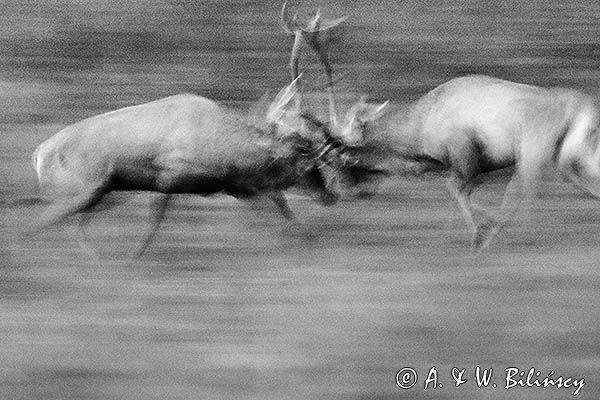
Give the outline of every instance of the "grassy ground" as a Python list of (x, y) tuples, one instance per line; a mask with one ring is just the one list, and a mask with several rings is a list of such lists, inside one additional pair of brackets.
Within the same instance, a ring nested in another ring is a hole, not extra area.
[[(484, 254), (474, 254), (457, 206), (450, 201), (441, 178), (389, 180), (375, 198), (322, 208), (302, 197), (291, 196), (291, 204), (302, 226), (289, 226), (270, 203), (246, 204), (224, 197), (178, 196), (156, 240), (141, 260), (130, 259), (147, 225), (149, 194), (114, 195), (124, 203), (97, 214), (88, 234), (100, 253), (96, 261), (77, 245), (77, 230), (69, 223), (27, 239), (19, 234), (42, 210), (41, 206), (11, 206), (9, 200), (37, 193), (29, 156), (37, 144), (64, 126), (89, 115), (183, 91), (199, 92), (237, 107), (247, 107), (267, 89), (274, 91), (287, 82), (286, 58), (291, 44), (277, 25), (278, 2), (128, 3), (59, 0), (36, 7), (18, 2), (3, 3), (0, 60), (0, 163), (2, 195), (0, 230), (0, 398), (5, 399), (380, 399), (570, 399), (575, 388), (505, 388), (505, 368), (537, 369), (540, 381), (554, 369), (556, 376), (585, 378), (585, 385), (576, 398), (597, 399), (600, 394), (599, 288), (600, 216), (599, 204), (560, 180), (548, 180), (528, 216), (522, 212)], [(331, 16), (351, 14), (333, 54), (339, 73), (349, 73), (341, 88), (370, 94), (373, 98), (405, 101), (454, 76), (477, 71), (535, 84), (572, 86), (594, 92), (598, 86), (597, 18), (600, 12), (595, 2), (500, 2), (493, 6), (467, 1), (442, 3), (334, 1), (325, 11)], [(480, 204), (497, 208), (508, 178), (498, 174), (475, 195)], [(404, 391), (395, 384), (396, 373), (405, 366), (417, 370), (417, 386)], [(493, 387), (477, 388), (475, 367), (493, 368)], [(444, 387), (424, 390), (425, 378), (434, 365)], [(467, 383), (455, 388), (451, 368), (466, 368)], [(317, 66), (306, 64), (314, 79), (321, 80)]]

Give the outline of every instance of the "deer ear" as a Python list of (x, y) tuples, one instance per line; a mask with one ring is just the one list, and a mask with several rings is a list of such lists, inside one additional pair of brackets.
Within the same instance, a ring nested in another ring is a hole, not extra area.
[(266, 115), (267, 123), (271, 124), (280, 122), (283, 116), (286, 112), (286, 108), (291, 101), (298, 95), (298, 91), (297, 82), (300, 76), (287, 86), (282, 89), (277, 95), (269, 107)]

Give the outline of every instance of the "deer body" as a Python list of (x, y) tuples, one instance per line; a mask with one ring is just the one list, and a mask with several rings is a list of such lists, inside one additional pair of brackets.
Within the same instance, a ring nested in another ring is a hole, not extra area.
[[(240, 198), (265, 195), (272, 199), (286, 218), (294, 218), (282, 191), (296, 185), (327, 206), (338, 199), (337, 168), (346, 163), (348, 159), (324, 123), (305, 112), (301, 106), (301, 95), (299, 91), (298, 49), (303, 35), (297, 31), (290, 61), (292, 83), (281, 90), (264, 114), (261, 100), (248, 117), (235, 113), (208, 99), (190, 94), (174, 96), (144, 104), (125, 108), (83, 120), (64, 129), (40, 145), (33, 154), (33, 164), (43, 191), (57, 199), (44, 213), (39, 228), (54, 224), (73, 214), (93, 208), (108, 192), (118, 190), (143, 190), (161, 193), (152, 213), (152, 227), (137, 255), (142, 253), (151, 240), (163, 217), (171, 195), (177, 193), (189, 193), (205, 195), (221, 192)], [(321, 25), (318, 11), (311, 24), (310, 38), (313, 45), (318, 45), (318, 35), (337, 26), (343, 19)], [(289, 20), (285, 3), (282, 9), (282, 21)], [(81, 230), (88, 219), (83, 213), (80, 222)], [(316, 132), (311, 132), (309, 126), (317, 127)]]
[[(365, 150), (363, 156), (371, 162), (380, 162), (379, 168), (391, 173), (424, 172), (433, 170), (450, 172), (447, 187), (457, 201), (474, 236), (474, 244), (478, 247), (486, 246), (507, 220), (512, 216), (523, 199), (531, 197), (535, 192), (535, 185), (545, 167), (553, 165), (580, 187), (596, 195), (600, 194), (600, 154), (598, 150), (598, 113), (593, 99), (575, 90), (563, 89), (547, 89), (484, 76), (468, 76), (454, 79), (432, 90), (408, 108), (379, 117), (371, 112), (373, 105), (358, 103), (349, 112), (339, 135), (357, 140), (357, 131), (361, 143), (357, 151)], [(484, 223), (476, 224), (473, 215), (478, 209), (471, 204), (469, 196), (479, 182), (480, 174), (514, 165), (517, 169), (505, 195), (500, 218), (496, 220), (485, 213)]]
[(471, 148), (482, 163), (481, 168), (497, 169), (512, 165), (518, 160), (530, 141), (537, 141), (540, 145), (539, 150), (554, 150), (569, 121), (572, 108), (585, 99), (574, 91), (545, 89), (483, 76), (472, 76), (453, 80), (435, 89), (418, 102), (417, 107), (427, 110), (422, 114), (421, 126), (416, 133), (422, 140), (422, 151), (432, 157), (442, 160), (454, 160), (462, 147)]
[[(299, 186), (317, 195), (323, 204), (332, 204), (338, 196), (329, 190), (315, 163), (310, 144), (298, 134), (293, 124), (299, 122), (295, 116), (290, 117), (282, 110), (296, 95), (294, 82), (279, 94), (269, 110), (265, 126), (252, 126), (245, 117), (229, 110), (206, 98), (189, 94), (174, 96), (144, 104), (125, 108), (83, 120), (64, 129), (40, 145), (33, 154), (33, 162), (42, 190), (56, 200), (42, 216), (39, 228), (56, 223), (77, 212), (91, 210), (109, 191), (124, 190), (147, 190), (161, 193), (152, 213), (152, 227), (138, 254), (142, 253), (151, 240), (163, 216), (171, 195), (175, 193), (189, 193), (207, 195), (219, 192), (242, 198), (263, 195), (270, 197), (279, 207), (286, 218), (292, 219), (293, 215), (281, 191), (293, 186)], [(82, 228), (87, 219), (82, 215)]]
[(512, 166), (520, 157), (523, 141), (536, 140), (541, 144), (556, 145), (567, 127), (570, 110), (588, 100), (573, 91), (554, 91), (483, 76), (471, 76), (452, 80), (434, 89), (408, 108), (401, 106), (399, 111), (388, 110), (381, 118), (368, 124), (361, 146), (374, 142), (379, 142), (398, 155), (408, 159), (432, 159), (448, 169), (458, 166), (452, 162), (466, 154), (478, 158), (477, 169), (481, 172)]
[[(331, 66), (326, 51), (319, 41), (318, 30), (322, 23), (319, 13), (304, 26), (299, 24), (296, 17), (291, 17), (285, 3), (281, 12), (285, 30), (295, 34), (296, 39), (290, 64), (293, 71), (297, 68), (297, 47), (303, 38), (318, 54), (327, 75), (329, 101), (330, 129), (332, 135), (355, 160), (337, 174), (351, 186), (369, 188), (382, 175), (398, 173), (421, 173), (432, 170), (449, 172), (447, 188), (458, 203), (466, 221), (473, 233), (473, 242), (476, 247), (485, 247), (518, 208), (523, 199), (530, 198), (535, 194), (536, 183), (547, 165), (553, 165), (579, 187), (600, 198), (600, 115), (593, 99), (575, 90), (563, 89), (547, 89), (479, 75), (455, 78), (430, 91), (414, 104), (385, 113), (389, 102), (380, 105), (368, 104), (362, 100), (351, 107), (344, 118), (337, 119)], [(470, 195), (479, 182), (480, 174), (514, 165), (516, 169), (503, 198), (500, 218), (496, 219), (471, 204)], [(474, 217), (476, 211), (484, 212), (484, 223), (476, 223)], [(326, 24), (337, 25), (343, 18)], [(366, 194), (363, 188), (358, 193)]]
[[(42, 187), (61, 194), (77, 193), (91, 187), (113, 190), (147, 190), (165, 193), (194, 193), (207, 195), (221, 191), (240, 196), (250, 195), (270, 189), (284, 189), (296, 183), (294, 166), (287, 163), (295, 154), (271, 135), (248, 126), (242, 117), (203, 97), (191, 95), (178, 95), (145, 104), (122, 109), (86, 119), (64, 129), (40, 145), (34, 153), (34, 163)], [(285, 156), (277, 160), (277, 152), (287, 152)]]

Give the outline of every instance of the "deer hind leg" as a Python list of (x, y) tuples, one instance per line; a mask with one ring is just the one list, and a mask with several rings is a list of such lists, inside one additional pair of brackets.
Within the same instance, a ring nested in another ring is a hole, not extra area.
[(590, 175), (589, 173), (584, 176), (580, 172), (574, 173), (572, 172), (567, 174), (567, 177), (578, 187), (582, 190), (588, 193), (596, 198), (600, 199), (600, 173), (596, 176)]
[(145, 237), (141, 245), (138, 249), (135, 254), (136, 258), (141, 257), (149, 245), (153, 240), (162, 220), (163, 220), (169, 203), (172, 197), (172, 194), (164, 193), (159, 193), (156, 201), (152, 203), (150, 214), (150, 228)]
[(92, 259), (99, 262), (100, 258), (97, 249), (92, 245), (87, 234), (86, 230), (86, 226), (88, 225), (91, 218), (91, 209), (93, 206), (88, 207), (89, 212), (81, 212), (79, 215), (79, 233), (78, 242), (81, 248), (89, 254)]
[(574, 156), (572, 155), (568, 158), (560, 159), (558, 165), (559, 171), (578, 187), (593, 196), (600, 199), (600, 160), (597, 156), (591, 155), (582, 155)]
[(79, 194), (61, 198), (49, 205), (40, 217), (38, 223), (27, 233), (30, 234), (36, 233), (46, 228), (59, 223), (71, 216), (79, 212), (91, 209), (95, 205), (99, 202), (105, 193), (104, 187), (95, 187), (90, 189), (85, 190)]
[(577, 186), (595, 197), (600, 198), (600, 151), (598, 139), (598, 116), (595, 107), (590, 107), (580, 111), (577, 115), (566, 134), (565, 139), (561, 147), (557, 162), (559, 171), (573, 182)]
[(59, 199), (46, 208), (40, 217), (38, 223), (31, 229), (24, 234), (30, 236), (46, 228), (59, 223), (76, 213), (80, 213), (78, 242), (81, 248), (94, 259), (98, 259), (97, 251), (90, 245), (84, 228), (90, 217), (88, 212), (102, 199), (106, 192), (103, 186), (85, 190), (79, 194)]

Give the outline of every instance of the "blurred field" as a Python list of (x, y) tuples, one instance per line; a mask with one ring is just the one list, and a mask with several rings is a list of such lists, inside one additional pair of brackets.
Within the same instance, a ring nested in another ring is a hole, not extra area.
[[(19, 234), (42, 211), (40, 206), (11, 206), (10, 201), (37, 193), (29, 156), (37, 144), (65, 126), (90, 115), (184, 91), (194, 92), (246, 109), (268, 89), (273, 93), (288, 81), (287, 59), (292, 40), (279, 29), (279, 1), (137, 1), (53, 0), (41, 4), (10, 0), (0, 3), (0, 188), (0, 399), (47, 399), (564, 399), (573, 397), (573, 389), (503, 388), (504, 369), (512, 366), (568, 377), (585, 378), (585, 385), (576, 398), (597, 399), (600, 395), (600, 269), (600, 203), (550, 175), (528, 216), (522, 212), (483, 255), (471, 252), (467, 231), (440, 178), (389, 180), (375, 198), (322, 208), (295, 193), (289, 202), (303, 224), (290, 227), (269, 203), (246, 204), (226, 197), (178, 196), (153, 244), (141, 260), (130, 261), (147, 225), (149, 193), (115, 194), (112, 199), (123, 203), (96, 214), (89, 235), (101, 254), (96, 261), (78, 247), (75, 225), (64, 225), (27, 239)], [(473, 72), (547, 86), (571, 86), (596, 94), (600, 84), (599, 3), (592, 1), (533, 1), (353, 2), (340, 0), (323, 7), (326, 16), (350, 15), (331, 49), (337, 74), (348, 73), (339, 96), (349, 101), (362, 92), (377, 100), (409, 101), (449, 78)], [(498, 207), (507, 177), (498, 173), (475, 196), (482, 205)], [(418, 370), (419, 384), (404, 391), (394, 383), (397, 370), (409, 366)], [(476, 388), (474, 367), (493, 368), (497, 388)], [(430, 367), (436, 366), (443, 388), (422, 390)], [(319, 67), (307, 52), (303, 66), (312, 80), (323, 82)], [(466, 368), (467, 383), (455, 389), (450, 373), (452, 367)], [(302, 8), (308, 10), (318, 2), (306, 0)]]

